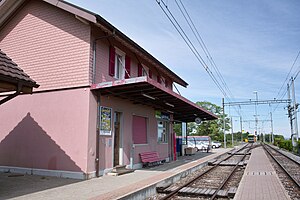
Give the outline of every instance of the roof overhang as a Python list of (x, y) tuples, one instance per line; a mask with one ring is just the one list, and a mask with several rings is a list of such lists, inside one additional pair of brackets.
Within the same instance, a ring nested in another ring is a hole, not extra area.
[(203, 120), (213, 120), (218, 118), (217, 116), (194, 103), (183, 97), (146, 76), (140, 77), (127, 79), (101, 83), (92, 85), (90, 90), (98, 91), (102, 95), (110, 95), (118, 97), (132, 101), (135, 104), (140, 104), (149, 106), (155, 109), (159, 110), (173, 114), (174, 121), (189, 122), (194, 122), (197, 117), (201, 118)]
[[(184, 87), (188, 87), (188, 83), (186, 82), (176, 74), (136, 43), (119, 30), (106, 20), (99, 15), (70, 3), (66, 1), (60, 0), (42, 0), (45, 2), (57, 7), (70, 13), (74, 14), (75, 18), (76, 18), (84, 23), (90, 23), (94, 25), (99, 28), (107, 34), (113, 36), (112, 40), (119, 42), (131, 51), (142, 60), (147, 62), (154, 66), (159, 73), (161, 72), (165, 74), (171, 78), (175, 82)], [(0, 3), (0, 28), (13, 17), (13, 14), (28, 1), (24, 0), (17, 0), (19, 1), (11, 0), (2, 0)]]

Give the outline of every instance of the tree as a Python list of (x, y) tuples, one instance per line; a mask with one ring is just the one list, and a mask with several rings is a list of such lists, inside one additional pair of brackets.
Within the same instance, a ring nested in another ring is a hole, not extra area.
[[(213, 140), (223, 141), (224, 136), (223, 135), (223, 109), (219, 106), (207, 101), (202, 101), (204, 102), (196, 102), (196, 104), (218, 116), (218, 119), (214, 120), (204, 121), (200, 124), (199, 125), (193, 122), (189, 123), (188, 124), (188, 131), (190, 134), (189, 130), (196, 129), (196, 133), (192, 135), (209, 135), (212, 139)], [(230, 128), (230, 119), (226, 117), (228, 116), (225, 113), (225, 130), (229, 130)]]

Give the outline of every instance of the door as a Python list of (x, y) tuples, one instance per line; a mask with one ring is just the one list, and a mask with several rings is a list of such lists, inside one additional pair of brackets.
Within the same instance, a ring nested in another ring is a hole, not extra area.
[(122, 164), (120, 160), (121, 160), (120, 157), (121, 142), (121, 113), (119, 112), (114, 112), (114, 159), (113, 166), (121, 165)]

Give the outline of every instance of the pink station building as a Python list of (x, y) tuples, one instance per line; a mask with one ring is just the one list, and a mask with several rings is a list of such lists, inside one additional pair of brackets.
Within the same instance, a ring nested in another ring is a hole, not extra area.
[(187, 83), (137, 44), (100, 16), (96, 14), (61, 0), (1, 0), (0, 5), (0, 49), (4, 52), (41, 86), (30, 95), (21, 95), (0, 106), (0, 171), (5, 171), (83, 179), (87, 179), (103, 175), (111, 171), (115, 166), (124, 165), (131, 169), (142, 168), (139, 154), (143, 152), (157, 151), (160, 157), (169, 162), (173, 161), (176, 157), (173, 127), (174, 122), (189, 122), (199, 118), (203, 120), (214, 120), (216, 116), (183, 97), (173, 91), (173, 82), (186, 87)]

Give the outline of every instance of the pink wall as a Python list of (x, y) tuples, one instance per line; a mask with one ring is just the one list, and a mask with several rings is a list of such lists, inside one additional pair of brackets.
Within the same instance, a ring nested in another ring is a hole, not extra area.
[(0, 107), (0, 165), (5, 166), (12, 166), (32, 168), (87, 172), (87, 154), (88, 134), (87, 136), (88, 127), (89, 89), (78, 89), (76, 90), (69, 90), (53, 92), (41, 93), (30, 95), (25, 95), (19, 96), (7, 102)]
[[(146, 117), (148, 120), (148, 144), (135, 145), (134, 154), (134, 163), (140, 163), (139, 153), (147, 151), (158, 151), (160, 156), (165, 158), (168, 157), (168, 144), (159, 144), (157, 141), (157, 121), (155, 117), (155, 111), (153, 108), (146, 106), (133, 104), (132, 102), (114, 97), (109, 96), (101, 96), (101, 105), (104, 106), (110, 107), (115, 111), (122, 112), (123, 116), (122, 127), (123, 140), (124, 156), (124, 164), (129, 165), (130, 163), (130, 150), (132, 146), (132, 116), (135, 115)], [(111, 168), (113, 164), (112, 162), (113, 156), (113, 143), (111, 147), (107, 148), (108, 141), (111, 139), (113, 142), (113, 135), (111, 136), (102, 136), (100, 144), (100, 164), (101, 169), (107, 168)], [(102, 153), (105, 148), (106, 150), (105, 154)], [(106, 145), (106, 148), (103, 147)], [(106, 143), (103, 142), (106, 141)]]
[[(96, 83), (107, 82), (116, 80), (115, 78), (110, 76), (109, 73), (109, 43), (104, 39), (102, 40), (98, 40), (97, 42), (96, 57)], [(131, 77), (137, 77), (138, 75), (138, 61), (134, 56), (130, 56), (131, 60)], [(158, 71), (152, 69), (152, 78), (153, 80), (157, 80)], [(168, 88), (172, 89), (172, 81), (168, 78), (169, 84)], [(128, 53), (123, 48), (122, 50), (120, 46), (119, 48), (126, 53)], [(162, 76), (166, 79), (166, 76), (164, 76), (160, 73), (160, 76)], [(164, 85), (163, 81), (161, 84)], [(94, 37), (97, 38), (97, 37), (98, 36)], [(151, 66), (146, 66), (149, 67)]]
[(99, 134), (96, 132), (97, 122), (97, 97), (95, 94), (94, 96), (92, 92), (89, 92), (89, 109), (88, 128), (88, 145), (87, 150), (88, 148), (87, 155), (87, 170), (88, 172), (92, 172), (95, 171), (96, 167), (95, 165), (96, 151), (96, 134)]
[(28, 74), (41, 86), (37, 90), (53, 89), (77, 86), (89, 85), (89, 65), (90, 43), (90, 26), (85, 24), (76, 19), (75, 16), (59, 9), (42, 1), (29, 1), (11, 20), (5, 27), (0, 30), (0, 45), (2, 50), (11, 58)]

